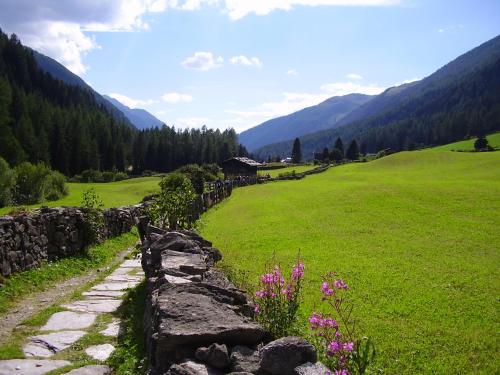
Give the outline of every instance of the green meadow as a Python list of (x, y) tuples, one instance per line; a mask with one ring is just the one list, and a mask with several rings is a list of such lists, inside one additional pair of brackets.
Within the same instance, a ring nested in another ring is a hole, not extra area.
[[(471, 139), (453, 143), (440, 146), (433, 148), (433, 150), (440, 151), (470, 151), (474, 149), (474, 143), (477, 138), (473, 138), (475, 139)], [(490, 134), (486, 137), (489, 143), (489, 145), (495, 148), (500, 148), (500, 133)]]
[[(159, 185), (160, 177), (144, 177), (125, 180), (117, 182), (105, 183), (66, 183), (70, 193), (61, 199), (54, 201), (49, 201), (27, 207), (32, 208), (36, 208), (42, 206), (56, 207), (57, 206), (79, 206), (81, 202), (83, 194), (86, 190), (93, 188), (103, 201), (106, 207), (116, 207), (126, 205), (137, 204), (147, 195), (159, 190)], [(14, 208), (10, 207), (0, 208), (0, 215), (10, 212)]]
[(285, 181), (236, 189), (231, 198), (203, 215), (200, 227), (202, 234), (223, 251), (225, 264), (237, 271), (247, 272), (250, 280), (255, 281), (273, 257), (284, 266), (291, 266), (299, 252), (306, 265), (306, 275), (303, 310), (304, 317), (319, 308), (321, 276), (331, 270), (340, 273), (350, 287), (359, 334), (372, 337), (377, 344), (378, 356), (374, 369), (382, 369), (389, 374), (491, 374), (500, 372), (498, 331), (500, 283), (498, 275), (500, 259), (500, 152), (480, 153), (445, 152), (427, 150), (400, 153), (370, 162), (343, 165), (298, 181)]
[(266, 170), (260, 170), (259, 169), (258, 174), (263, 175), (269, 174), (272, 178), (277, 177), (281, 174), (288, 173), (295, 171), (295, 173), (300, 173), (313, 169), (318, 166), (316, 166), (311, 164), (308, 164), (304, 165), (297, 165), (278, 169)]

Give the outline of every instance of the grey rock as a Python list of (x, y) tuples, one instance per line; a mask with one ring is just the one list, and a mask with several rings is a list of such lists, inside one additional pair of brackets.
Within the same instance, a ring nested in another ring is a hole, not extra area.
[(214, 343), (208, 347), (202, 347), (197, 349), (195, 353), (195, 358), (212, 366), (219, 369), (223, 369), (229, 366), (229, 358), (228, 351), (226, 345)]
[(326, 367), (326, 366), (319, 362), (314, 363), (308, 362), (304, 364), (295, 368), (295, 374), (298, 375), (324, 375), (328, 373), (332, 373), (331, 370)]
[(72, 330), (84, 329), (89, 327), (95, 322), (96, 316), (95, 314), (87, 313), (78, 313), (67, 311), (62, 311), (52, 315), (47, 322), (41, 329), (43, 331)]
[(232, 348), (230, 359), (230, 367), (231, 371), (235, 372), (239, 372), (258, 373), (260, 369), (260, 359), (258, 351), (245, 346), (238, 345)]
[(295, 375), (295, 368), (305, 363), (310, 362), (315, 363), (317, 359), (317, 354), (314, 346), (302, 338), (296, 337), (285, 337), (269, 343), (260, 350), (261, 363), (260, 361), (261, 369), (275, 375)]
[(108, 324), (106, 329), (100, 331), (101, 334), (105, 336), (112, 337), (118, 337), (120, 333), (120, 321), (118, 320), (114, 320), (114, 321)]
[(103, 299), (119, 298), (123, 296), (125, 293), (124, 291), (110, 291), (93, 290), (85, 292), (81, 294), (87, 297), (92, 297), (92, 299), (102, 298)]
[(138, 282), (112, 282), (108, 283), (104, 283), (96, 285), (92, 288), (92, 290), (99, 291), (123, 291), (130, 288), (137, 286)]
[(96, 360), (103, 361), (107, 360), (112, 353), (114, 352), (115, 348), (113, 345), (109, 344), (100, 344), (102, 345), (97, 345), (91, 346), (85, 349), (85, 353), (89, 356)]
[(60, 351), (69, 347), (87, 333), (83, 331), (64, 331), (41, 335), (32, 336), (28, 338), (28, 343), (23, 348), (24, 354), (28, 357), (49, 357)]
[(189, 360), (185, 362), (179, 364), (175, 364), (169, 368), (165, 375), (221, 375), (221, 372), (206, 365)]
[(161, 265), (162, 269), (170, 269), (179, 270), (185, 273), (192, 274), (201, 274), (207, 270), (207, 265), (205, 261), (205, 257), (203, 255), (199, 254), (184, 253), (170, 250), (165, 250), (161, 255)]
[(22, 375), (42, 375), (62, 367), (72, 364), (68, 361), (62, 360), (47, 360), (25, 359), (12, 359), (10, 360), (0, 360), (0, 375), (13, 375), (17, 374)]
[(112, 373), (112, 369), (108, 366), (104, 365), (90, 365), (72, 370), (69, 372), (65, 374), (69, 375), (107, 375)]

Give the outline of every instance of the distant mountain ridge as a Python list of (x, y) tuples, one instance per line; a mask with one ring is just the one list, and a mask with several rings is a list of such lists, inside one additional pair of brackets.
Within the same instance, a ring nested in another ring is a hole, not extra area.
[(81, 78), (77, 75), (73, 73), (61, 64), (55, 60), (34, 50), (32, 50), (34, 58), (39, 68), (67, 84), (80, 87), (90, 92), (98, 104), (103, 106), (116, 120), (132, 125), (123, 112), (118, 109), (90, 86)]
[(117, 100), (113, 98), (106, 95), (102, 96), (122, 112), (135, 127), (139, 129), (146, 129), (156, 127), (156, 128), (161, 127), (165, 124), (164, 123), (146, 110), (137, 108), (130, 108)]
[[(336, 128), (300, 136), (303, 154), (309, 156), (325, 147), (331, 147), (336, 138), (340, 136), (347, 142), (355, 138), (365, 151), (373, 152), (389, 147), (395, 150), (403, 150), (447, 143), (463, 139), (470, 135), (492, 132), (500, 129), (500, 36), (497, 36), (457, 58), (422, 80), (390, 88), (346, 115), (339, 121)], [(277, 155), (284, 156), (290, 154), (293, 138), (286, 141), (267, 145), (253, 151), (256, 157), (262, 159)]]
[(341, 119), (355, 109), (374, 98), (374, 96), (359, 94), (348, 94), (350, 95), (332, 97), (317, 105), (300, 110), (288, 115), (269, 120), (257, 126), (247, 130), (239, 134), (239, 142), (243, 144), (248, 150), (252, 151), (267, 144), (290, 139), (318, 131), (336, 127)]

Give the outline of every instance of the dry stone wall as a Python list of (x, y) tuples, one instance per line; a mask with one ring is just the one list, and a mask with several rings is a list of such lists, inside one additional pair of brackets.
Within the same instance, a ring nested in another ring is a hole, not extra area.
[(167, 232), (151, 226), (138, 229), (145, 234), (142, 249), (142, 264), (147, 280), (147, 297), (144, 322), (149, 371), (149, 375), (210, 375), (229, 374), (286, 375), (325, 375), (329, 370), (317, 361), (316, 349), (304, 339), (296, 337), (287, 337), (272, 341), (272, 336), (253, 320), (253, 309), (244, 292), (236, 288), (213, 264), (223, 257), (218, 249), (213, 248), (211, 243), (193, 232), (187, 231)]
[[(57, 208), (42, 208), (33, 212), (13, 217), (9, 216), (0, 216), (0, 274), (5, 277), (14, 273), (38, 267), (44, 261), (51, 261), (81, 253), (89, 244), (85, 234), (85, 223), (86, 217), (83, 211), (74, 207), (59, 207)], [(135, 218), (142, 214), (143, 205), (115, 208), (104, 211), (104, 229), (100, 235), (103, 239), (113, 237), (129, 231), (135, 223)]]

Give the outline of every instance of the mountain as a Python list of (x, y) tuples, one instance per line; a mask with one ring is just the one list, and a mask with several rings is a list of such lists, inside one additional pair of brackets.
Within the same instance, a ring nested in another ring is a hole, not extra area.
[(355, 109), (367, 102), (371, 100), (374, 96), (359, 94), (349, 94), (349, 95), (333, 97), (317, 105), (303, 109), (294, 113), (267, 121), (257, 126), (247, 130), (239, 134), (239, 142), (243, 144), (248, 150), (254, 150), (267, 144), (286, 140), (318, 131), (336, 127), (340, 120)]
[[(447, 143), (463, 139), (469, 136), (500, 130), (500, 36), (497, 36), (452, 61), (421, 81), (390, 88), (346, 115), (339, 121), (336, 128), (309, 134), (300, 137), (303, 155), (310, 160), (314, 151), (318, 151), (331, 146), (337, 137), (341, 137), (346, 143), (356, 139), (364, 151), (375, 152), (381, 149), (406, 150)], [(287, 141), (267, 145), (254, 151), (254, 157), (262, 159), (275, 155), (286, 156), (291, 152), (293, 138)]]
[(55, 60), (34, 50), (31, 50), (39, 69), (48, 73), (55, 78), (56, 78), (69, 85), (77, 86), (91, 93), (97, 103), (105, 108), (107, 112), (111, 114), (118, 122), (124, 122), (131, 126), (132, 124), (121, 110), (112, 104), (96, 91), (77, 75), (73, 73), (61, 64)]
[(127, 118), (137, 129), (157, 128), (161, 127), (165, 124), (160, 120), (147, 111), (143, 109), (137, 109), (139, 108), (132, 109), (113, 98), (106, 95), (102, 96), (122, 112)]

